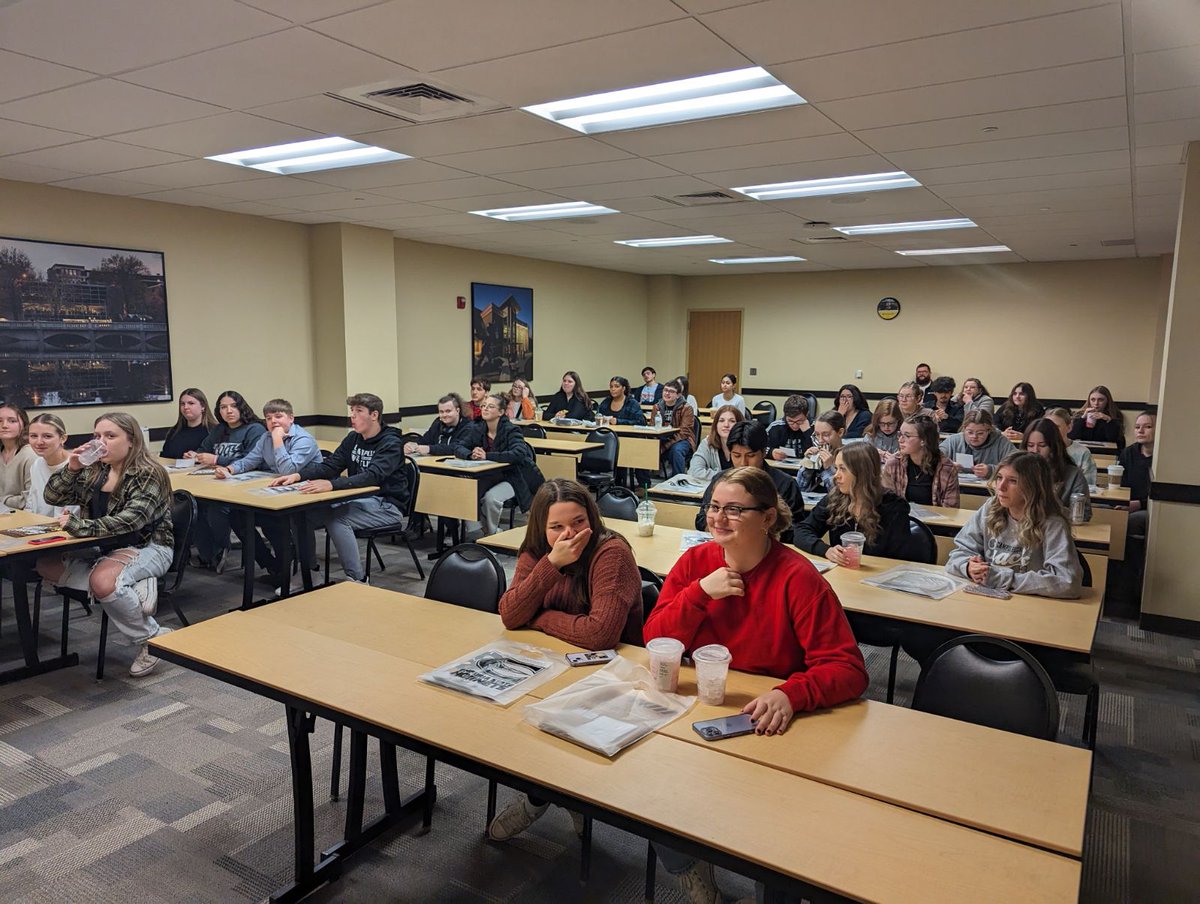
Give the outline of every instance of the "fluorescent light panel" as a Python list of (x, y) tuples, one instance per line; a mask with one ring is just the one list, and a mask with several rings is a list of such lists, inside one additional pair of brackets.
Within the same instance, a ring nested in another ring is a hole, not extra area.
[(286, 175), (365, 165), (407, 159), (408, 155), (360, 143), (336, 136), (254, 149), (207, 157), (206, 159), (255, 169), (276, 174)]
[(807, 259), (797, 256), (767, 256), (763, 257), (748, 257), (709, 259), (709, 262), (720, 264), (758, 264), (781, 263), (802, 262)]
[(905, 256), (924, 256), (958, 254), (985, 253), (994, 253), (1007, 252), (1011, 250), (1008, 246), (1001, 245), (934, 249), (899, 250), (895, 253)]
[(627, 240), (618, 240), (614, 243), (637, 248), (651, 248), (709, 244), (731, 243), (731, 240), (713, 235), (687, 236)]
[(587, 202), (577, 201), (486, 210), (470, 211), (471, 214), (512, 222), (544, 220), (619, 213), (616, 210)]
[(747, 68), (523, 107), (526, 111), (585, 134), (631, 129), (758, 111), (803, 104), (805, 100), (760, 67)]
[(880, 224), (840, 227), (833, 227), (834, 231), (849, 235), (863, 235), (928, 231), (967, 228), (973, 228), (977, 225), (969, 218), (955, 218), (938, 220), (901, 222)]
[(759, 200), (773, 200), (880, 191), (912, 187), (920, 187), (920, 183), (905, 172), (893, 172), (818, 179), (740, 187), (733, 190)]

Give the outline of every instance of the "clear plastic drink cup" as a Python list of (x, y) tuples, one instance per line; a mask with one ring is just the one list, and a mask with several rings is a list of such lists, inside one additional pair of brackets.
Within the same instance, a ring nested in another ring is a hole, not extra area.
[(657, 689), (664, 692), (675, 693), (678, 686), (678, 679), (681, 660), (685, 645), (676, 639), (668, 637), (659, 637), (651, 640), (645, 646), (650, 655), (650, 671)]
[(710, 644), (695, 650), (692, 655), (697, 677), (698, 694), (700, 702), (709, 705), (719, 705), (724, 702), (728, 672), (731, 662), (731, 654), (725, 646), (718, 644)]
[(94, 464), (98, 461), (106, 454), (107, 450), (105, 445), (101, 440), (93, 439), (80, 448), (78, 455), (80, 463), (86, 467)]
[(860, 532), (853, 531), (842, 534), (841, 545), (845, 552), (845, 558), (844, 567), (855, 569), (860, 567), (863, 550), (867, 538)]

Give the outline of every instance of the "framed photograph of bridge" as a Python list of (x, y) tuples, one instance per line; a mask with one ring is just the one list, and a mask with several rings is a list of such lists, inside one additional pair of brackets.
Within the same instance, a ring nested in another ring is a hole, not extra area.
[(109, 406), (172, 400), (172, 390), (164, 255), (160, 252), (0, 237), (0, 399), (31, 408), (94, 405)]
[(519, 377), (530, 381), (533, 376), (533, 289), (472, 282), (472, 375), (484, 378), (494, 383), (507, 383)]

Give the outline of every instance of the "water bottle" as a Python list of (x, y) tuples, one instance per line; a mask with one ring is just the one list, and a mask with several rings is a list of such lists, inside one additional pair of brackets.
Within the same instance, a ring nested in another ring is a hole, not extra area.
[(662, 415), (660, 410), (656, 408), (655, 410), (653, 426), (657, 428), (661, 428), (663, 426)]
[(1085, 522), (1086, 518), (1086, 504), (1087, 496), (1082, 493), (1073, 493), (1070, 499), (1070, 519), (1073, 524), (1081, 524)]

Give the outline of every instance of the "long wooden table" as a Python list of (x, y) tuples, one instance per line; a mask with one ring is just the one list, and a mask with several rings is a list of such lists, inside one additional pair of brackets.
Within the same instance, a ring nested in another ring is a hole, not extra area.
[[(824, 575), (847, 611), (962, 631), (1003, 637), (1019, 642), (1065, 650), (1085, 655), (1090, 654), (1101, 609), (1102, 589), (1085, 587), (1081, 600), (1063, 600), (1017, 594), (1008, 600), (995, 600), (959, 591), (944, 599), (936, 600), (862, 584), (863, 579), (901, 564), (913, 565), (879, 557), (864, 556), (859, 570), (834, 567)], [(639, 565), (665, 577), (681, 555), (682, 529), (658, 525), (652, 537), (638, 537), (636, 523), (610, 519), (604, 523), (627, 538)], [(523, 527), (482, 538), (479, 543), (514, 555), (526, 533)], [(940, 571), (939, 566), (912, 566)], [(819, 558), (801, 552), (813, 561)]]
[(603, 444), (594, 441), (552, 438), (526, 437), (526, 443), (536, 452), (538, 468), (546, 479), (561, 478), (575, 480), (577, 476), (578, 463), (585, 452), (603, 448)]
[[(338, 719), (352, 729), (479, 773), (766, 882), (770, 894), (782, 888), (821, 889), (855, 900), (887, 902), (1074, 901), (1078, 892), (1079, 861), (1032, 844), (1075, 853), (1081, 838), (1088, 772), (1088, 753), (870, 703), (805, 717), (782, 737), (708, 746), (683, 735), (700, 710), (609, 759), (537, 730), (521, 720), (521, 706), (500, 707), (416, 681), (427, 668), (502, 635), (531, 640), (526, 631), (506, 635), (496, 617), (374, 589), (339, 585), (252, 612), (232, 613), (153, 640), (155, 654), (281, 702), (287, 707), (296, 819), (296, 882), (277, 899), (292, 901), (338, 873), (345, 857), (362, 845), (367, 830), (349, 818), (345, 838), (315, 863), (309, 732), (313, 715)], [(391, 797), (384, 827), (428, 802)], [(943, 818), (886, 801), (891, 795), (946, 813)], [(898, 755), (879, 739), (898, 731)], [(560, 643), (539, 633), (531, 639), (554, 649)], [(579, 680), (587, 670), (571, 670), (557, 681)], [(733, 695), (754, 692), (738, 678)], [(1045, 784), (1046, 799), (1025, 783)], [(740, 695), (718, 711), (730, 713)]]

